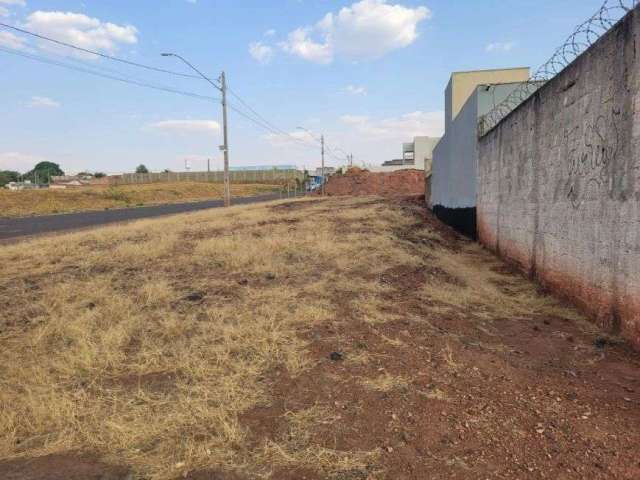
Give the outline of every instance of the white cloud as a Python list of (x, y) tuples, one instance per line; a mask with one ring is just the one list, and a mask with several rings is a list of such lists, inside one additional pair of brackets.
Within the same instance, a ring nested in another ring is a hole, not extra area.
[(165, 120), (148, 125), (149, 128), (169, 133), (180, 134), (188, 134), (217, 133), (221, 130), (220, 125), (218, 122), (211, 120)]
[(265, 37), (271, 37), (275, 35), (276, 34), (276, 30), (274, 29), (268, 29), (264, 34)]
[(60, 107), (60, 103), (52, 99), (47, 97), (33, 96), (28, 104), (28, 107), (33, 108), (56, 108)]
[(286, 52), (315, 63), (324, 64), (328, 64), (332, 62), (333, 58), (333, 52), (330, 44), (326, 41), (323, 43), (316, 42), (309, 38), (312, 29), (308, 28), (299, 28), (289, 34), (287, 41), (280, 43), (280, 47)]
[(33, 168), (38, 163), (44, 160), (43, 158), (18, 152), (5, 152), (0, 154), (0, 170), (11, 170), (25, 173)]
[(272, 60), (274, 52), (273, 53), (273, 48), (260, 42), (255, 42), (250, 44), (249, 48), (249, 52), (252, 57), (257, 61), (262, 64), (268, 64)]
[(0, 45), (8, 48), (20, 50), (26, 48), (26, 41), (21, 37), (14, 34), (10, 32), (4, 31), (0, 31)]
[(431, 17), (431, 12), (425, 5), (412, 8), (397, 4), (390, 4), (385, 0), (362, 0), (342, 9), (337, 14), (329, 13), (313, 27), (301, 27), (291, 32), (286, 41), (279, 44), (284, 51), (310, 61), (321, 64), (329, 64), (337, 56), (355, 60), (378, 58), (391, 51), (409, 46), (418, 38), (417, 26), (423, 21)]
[(17, 6), (26, 7), (26, 0), (0, 0), (0, 17), (5, 18), (11, 16), (12, 12), (8, 8), (2, 5), (11, 6)]
[(444, 112), (439, 111), (431, 112), (416, 111), (395, 117), (377, 120), (372, 119), (366, 116), (352, 115), (345, 115), (341, 117), (341, 121), (346, 125), (351, 126), (360, 135), (368, 138), (393, 140), (398, 142), (407, 141), (416, 136), (429, 136), (438, 137), (442, 135), (444, 130)]
[[(122, 44), (130, 45), (138, 43), (137, 29), (130, 25), (118, 25), (107, 22), (78, 13), (54, 11), (35, 11), (28, 16), (24, 26), (28, 30), (88, 49), (109, 53), (115, 53)], [(39, 44), (40, 48), (68, 53), (68, 49), (43, 42)], [(85, 54), (75, 52), (74, 55), (85, 57)]]
[(486, 52), (509, 52), (516, 46), (515, 42), (496, 42), (488, 44), (485, 48)]
[(362, 86), (358, 86), (350, 85), (345, 88), (345, 92), (355, 95), (366, 95), (367, 93), (367, 89)]

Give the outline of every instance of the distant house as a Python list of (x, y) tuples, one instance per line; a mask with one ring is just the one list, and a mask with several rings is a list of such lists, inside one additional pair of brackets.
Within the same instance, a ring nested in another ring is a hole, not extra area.
[(26, 181), (18, 182), (9, 182), (5, 187), (8, 189), (13, 191), (30, 190), (39, 188), (38, 186), (34, 184), (29, 180), (24, 180)]
[(416, 169), (430, 172), (431, 170), (433, 155), (433, 151), (440, 138), (436, 137), (420, 136), (414, 138), (412, 142), (402, 144), (402, 158), (390, 160), (385, 162), (379, 167), (371, 167), (370, 170), (374, 172), (388, 172), (406, 169)]
[(57, 189), (61, 189), (77, 187), (88, 186), (92, 184), (94, 180), (94, 176), (90, 174), (80, 174), (76, 175), (55, 176), (51, 177), (51, 183), (50, 188)]
[(413, 159), (409, 161), (403, 158), (404, 159), (398, 159), (390, 160), (383, 162), (382, 167), (388, 167), (405, 166), (409, 165), (414, 166), (414, 163)]

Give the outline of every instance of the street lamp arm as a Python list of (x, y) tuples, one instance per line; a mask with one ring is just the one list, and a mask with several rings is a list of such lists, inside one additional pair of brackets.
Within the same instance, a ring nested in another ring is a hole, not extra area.
[(161, 55), (165, 57), (175, 57), (181, 60), (193, 70), (197, 73), (205, 80), (211, 84), (220, 91), (223, 89), (215, 83), (209, 78), (205, 75), (193, 65), (180, 55), (173, 53), (162, 53)]

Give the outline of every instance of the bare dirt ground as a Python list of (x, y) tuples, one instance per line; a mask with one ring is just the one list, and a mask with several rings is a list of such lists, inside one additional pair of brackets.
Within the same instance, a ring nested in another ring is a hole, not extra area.
[(340, 196), (349, 195), (360, 196), (364, 195), (391, 196), (423, 196), (425, 192), (425, 183), (424, 170), (401, 170), (394, 172), (383, 173), (373, 172), (354, 167), (342, 175), (335, 175), (330, 177), (325, 187), (325, 194), (331, 196)]
[(574, 309), (551, 296), (476, 245), (445, 228), (416, 201), (369, 198), (318, 199), (193, 214), (38, 241), (0, 249), (0, 478), (37, 480), (124, 479), (310, 480), (421, 479), (640, 479), (640, 357), (619, 340), (602, 334)]

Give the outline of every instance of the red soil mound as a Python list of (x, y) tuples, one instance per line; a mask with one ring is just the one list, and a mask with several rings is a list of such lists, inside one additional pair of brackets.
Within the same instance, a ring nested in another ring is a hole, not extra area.
[(330, 196), (352, 195), (359, 196), (369, 195), (392, 196), (424, 195), (425, 191), (424, 171), (418, 170), (403, 170), (386, 173), (375, 173), (357, 168), (352, 168), (346, 174), (339, 176), (332, 176), (328, 181), (325, 187), (326, 194)]

